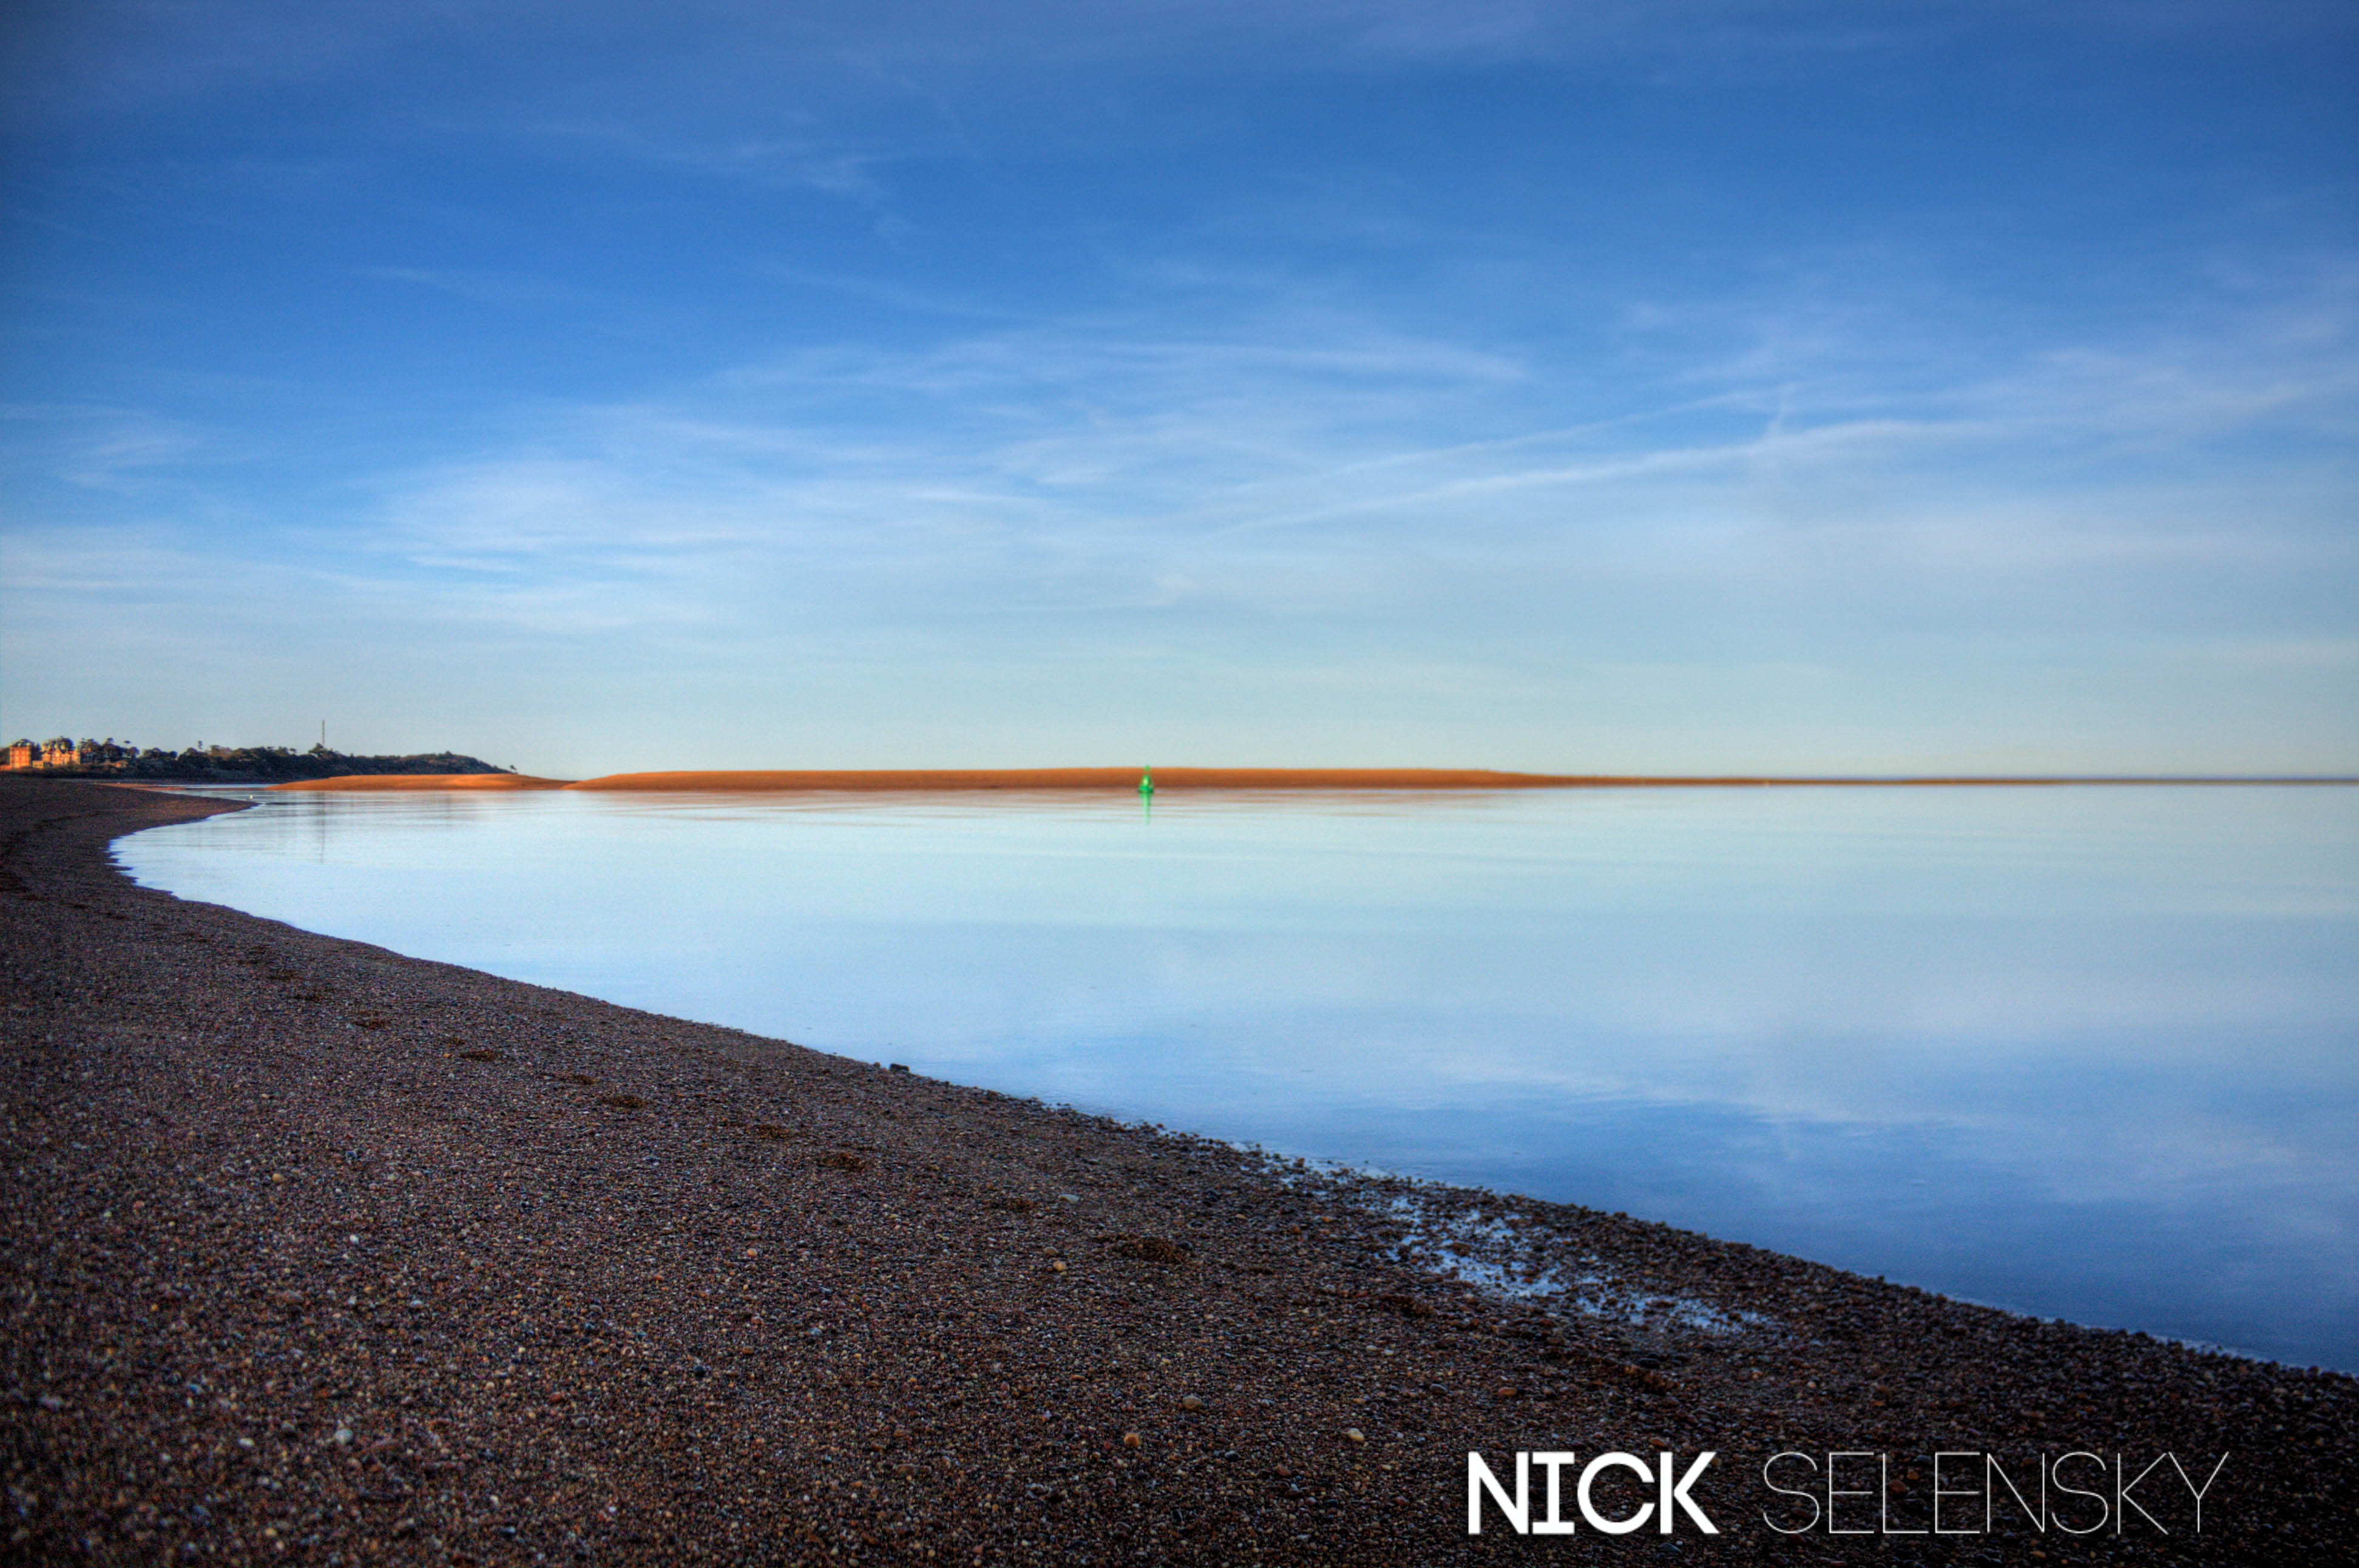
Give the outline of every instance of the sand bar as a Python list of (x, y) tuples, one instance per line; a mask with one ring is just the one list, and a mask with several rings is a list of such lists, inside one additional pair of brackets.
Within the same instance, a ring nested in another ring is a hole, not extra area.
[[(590, 790), (732, 791), (832, 791), (1136, 790), (1144, 770), (1138, 767), (1006, 769), (848, 770), (663, 772), (613, 775), (582, 781), (570, 788)], [(1473, 769), (1395, 768), (1222, 768), (1175, 767), (1152, 770), (1155, 789), (1451, 789), (1545, 787), (1564, 782), (1549, 776)]]
[[(1580, 1561), (2186, 1563), (2352, 1561), (2359, 1552), (2359, 1382), (1980, 1308), (1764, 1251), (1576, 1206), (1287, 1167), (1245, 1152), (346, 942), (132, 886), (105, 858), (111, 838), (233, 808), (159, 790), (0, 779), (0, 1026), (10, 1199), (0, 1216), (8, 1308), (0, 1433), (15, 1562), (1437, 1563), (1576, 1560), (1502, 1528), (1465, 1534), (1468, 1450), (1511, 1468), (1515, 1450), (1718, 1452), (1692, 1494), (1723, 1533), (1588, 1542)], [(2203, 1532), (2065, 1535), (2011, 1527), (1941, 1543), (1767, 1530), (1758, 1466), (1778, 1450), (1890, 1454), (1889, 1524), (1923, 1528), (1931, 1450), (2232, 1457), (2205, 1498)], [(1441, 1269), (1444, 1243), (1480, 1278), (1585, 1277), (1596, 1306), (1480, 1287)]]
[[(1559, 789), (2005, 787), (2091, 785), (2359, 784), (2346, 778), (1986, 776), (1949, 777), (1557, 775), (1468, 768), (1300, 768), (1171, 767), (1153, 769), (1156, 792), (1202, 790), (1462, 790)], [(288, 782), (268, 787), (275, 791), (573, 789), (592, 791), (701, 792), (850, 792), (1125, 791), (1137, 789), (1143, 769), (1126, 767), (1005, 769), (695, 770), (615, 774), (571, 782), (510, 774), (359, 776)]]

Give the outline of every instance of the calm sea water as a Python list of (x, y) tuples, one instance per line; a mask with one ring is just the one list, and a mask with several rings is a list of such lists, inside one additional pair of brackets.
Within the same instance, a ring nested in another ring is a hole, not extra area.
[(117, 853), (140, 883), (405, 952), (975, 1083), (1296, 1153), (1616, 1209), (2037, 1314), (2190, 1338), (2284, 1360), (2359, 1370), (2359, 791), (2341, 789), (1708, 789), (1158, 800), (1149, 819), (1132, 800), (1069, 797), (269, 796), (253, 811), (136, 834)]

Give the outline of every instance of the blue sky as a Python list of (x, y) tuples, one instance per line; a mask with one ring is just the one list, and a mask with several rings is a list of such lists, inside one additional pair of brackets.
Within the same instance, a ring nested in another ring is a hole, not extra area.
[(0, 85), (6, 235), (0, 277), (0, 729), (257, 744), (459, 749), (558, 775), (650, 767), (1082, 763), (1453, 764), (1573, 769), (2359, 770), (2359, 16), (2338, 5), (1514, 3), (1000, 4), (75, 4), (13, 7)]

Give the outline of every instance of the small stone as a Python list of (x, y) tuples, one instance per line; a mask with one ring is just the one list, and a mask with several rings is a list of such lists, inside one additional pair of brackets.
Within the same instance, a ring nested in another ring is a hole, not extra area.
[(1051, 1267), (1053, 1271), (1060, 1274), (1067, 1271), (1068, 1265), (1063, 1260), (1057, 1260), (1052, 1263)]
[(349, 1445), (353, 1440), (353, 1434), (348, 1427), (340, 1425), (333, 1433), (333, 1441), (339, 1445)]
[(1345, 1429), (1343, 1435), (1346, 1440), (1354, 1443), (1363, 1443), (1366, 1441), (1364, 1434), (1359, 1428)]
[(1139, 1432), (1133, 1431), (1125, 1433), (1122, 1439), (1123, 1445), (1127, 1448), (1136, 1449), (1143, 1445), (1143, 1438)]
[(1180, 1402), (1182, 1410), (1201, 1410), (1204, 1401), (1198, 1396), (1191, 1393), (1183, 1397)]
[(1495, 1392), (1495, 1397), (1501, 1399), (1512, 1399), (1517, 1397), (1518, 1389), (1511, 1386), (1504, 1386), (1497, 1388)]

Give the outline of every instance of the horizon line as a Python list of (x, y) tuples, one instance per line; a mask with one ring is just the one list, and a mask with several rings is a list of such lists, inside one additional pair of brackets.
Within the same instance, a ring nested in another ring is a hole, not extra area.
[(933, 768), (676, 770), (620, 773), (571, 781), (517, 773), (359, 775), (284, 781), (267, 788), (286, 791), (391, 789), (565, 789), (659, 792), (926, 791), (1132, 789), (1151, 779), (1157, 790), (1326, 789), (1453, 789), (1663, 788), (1881, 788), (2143, 786), (2359, 786), (2359, 776), (2289, 774), (1549, 774), (1473, 768)]

